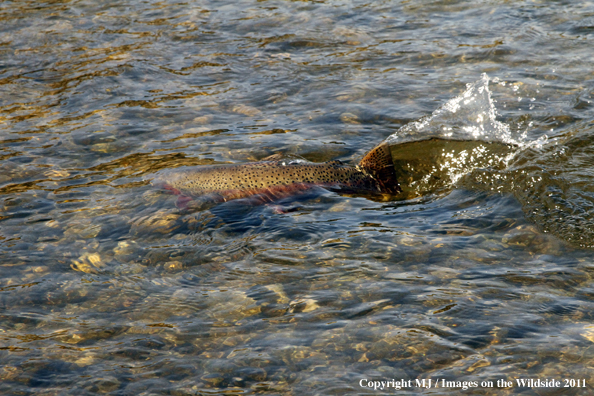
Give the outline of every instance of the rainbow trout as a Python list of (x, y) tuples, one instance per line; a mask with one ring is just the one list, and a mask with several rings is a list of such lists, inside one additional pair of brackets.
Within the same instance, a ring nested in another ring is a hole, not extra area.
[(217, 203), (242, 198), (248, 198), (254, 203), (268, 203), (301, 192), (309, 190), (317, 186), (333, 191), (346, 194), (393, 195), (401, 191), (397, 181), (389, 146), (384, 141), (365, 155), (357, 166), (349, 166), (339, 161), (333, 161), (322, 163), (279, 159), (277, 154), (257, 162), (233, 165), (219, 165), (182, 168), (160, 174), (152, 181), (153, 185), (166, 189), (181, 197), (177, 205), (188, 207), (186, 203), (193, 201), (192, 207), (200, 207), (207, 203)]

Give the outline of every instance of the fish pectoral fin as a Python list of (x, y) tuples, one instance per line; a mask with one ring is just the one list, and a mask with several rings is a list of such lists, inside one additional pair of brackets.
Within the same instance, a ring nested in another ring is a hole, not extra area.
[(179, 195), (176, 202), (176, 207), (178, 207), (180, 209), (187, 209), (188, 207), (188, 203), (193, 200), (191, 199), (193, 198), (183, 195)]
[(199, 211), (208, 209), (214, 206), (219, 203), (224, 201), (223, 198), (215, 194), (209, 194), (197, 197), (192, 197), (184, 195), (180, 195), (176, 203), (176, 207), (182, 210), (195, 211)]

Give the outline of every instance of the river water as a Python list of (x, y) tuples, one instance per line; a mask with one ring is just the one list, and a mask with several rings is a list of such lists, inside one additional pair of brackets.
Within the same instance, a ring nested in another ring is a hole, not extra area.
[[(590, 395), (594, 384), (594, 144), (594, 3), (587, 1), (274, 1), (22, 1), (0, 3), (0, 393), (19, 395), (269, 395), (418, 394), (425, 379), (425, 395)], [(194, 212), (176, 207), (176, 198), (152, 187), (149, 180), (159, 171), (178, 167), (255, 161), (278, 152), (316, 162), (338, 160), (354, 164), (383, 139), (390, 142), (404, 192), (387, 202), (322, 190), (280, 202), (287, 210), (235, 200)], [(516, 380), (559, 380), (559, 385), (544, 387)], [(373, 389), (373, 381), (393, 381), (388, 389)]]

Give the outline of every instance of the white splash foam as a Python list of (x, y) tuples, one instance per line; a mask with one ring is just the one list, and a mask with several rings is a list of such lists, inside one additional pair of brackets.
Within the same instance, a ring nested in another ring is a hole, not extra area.
[(508, 125), (496, 119), (497, 112), (489, 88), (489, 77), (484, 72), (480, 79), (473, 83), (467, 85), (466, 91), (447, 102), (428, 116), (404, 126), (385, 140), (390, 144), (396, 144), (433, 138), (438, 138), (456, 140), (479, 140), (487, 142), (499, 142), (523, 147), (524, 140), (522, 137), (514, 138)]

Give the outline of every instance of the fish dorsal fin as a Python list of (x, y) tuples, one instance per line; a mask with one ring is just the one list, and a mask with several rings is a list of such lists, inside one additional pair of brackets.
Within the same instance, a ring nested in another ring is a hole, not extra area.
[(372, 175), (380, 185), (384, 193), (394, 194), (401, 191), (397, 178), (389, 145), (384, 141), (366, 154), (359, 164), (359, 166)]
[(326, 162), (326, 164), (331, 165), (344, 165), (344, 163), (342, 161), (338, 160), (334, 160)]
[(309, 162), (300, 156), (292, 154), (277, 153), (272, 155), (271, 155), (260, 160), (260, 162), (280, 162), (280, 161), (288, 163), (303, 162)]
[(277, 161), (282, 160), (284, 156), (280, 153), (276, 153), (276, 154), (271, 155), (260, 160), (261, 161)]

